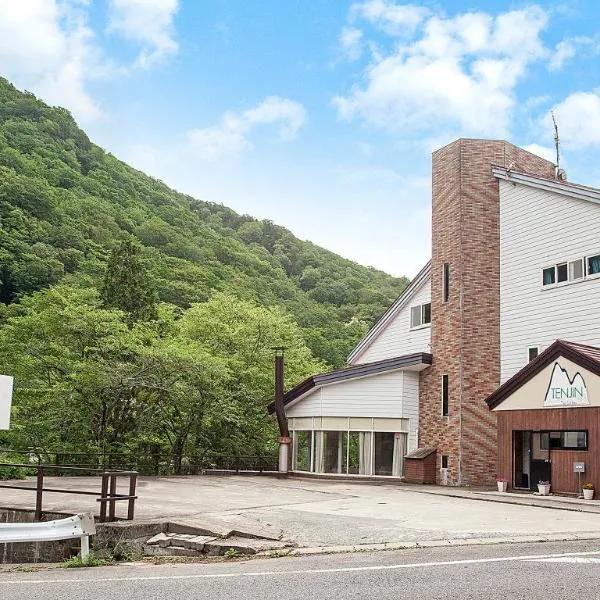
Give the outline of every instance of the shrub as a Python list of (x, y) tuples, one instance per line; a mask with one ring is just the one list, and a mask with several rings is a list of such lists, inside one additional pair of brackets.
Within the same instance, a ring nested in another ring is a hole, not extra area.
[(5, 452), (0, 454), (0, 463), (21, 464), (25, 467), (13, 466), (3, 466), (0, 464), (0, 480), (23, 479), (27, 476), (35, 474), (35, 468), (31, 468), (28, 457), (20, 454)]

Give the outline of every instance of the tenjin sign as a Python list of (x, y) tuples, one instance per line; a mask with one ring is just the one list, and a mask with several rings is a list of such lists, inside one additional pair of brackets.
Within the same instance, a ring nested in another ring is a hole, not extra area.
[(571, 378), (565, 369), (556, 362), (554, 366), (548, 388), (545, 397), (544, 406), (559, 406), (582, 405), (589, 405), (588, 391), (582, 375), (578, 372)]

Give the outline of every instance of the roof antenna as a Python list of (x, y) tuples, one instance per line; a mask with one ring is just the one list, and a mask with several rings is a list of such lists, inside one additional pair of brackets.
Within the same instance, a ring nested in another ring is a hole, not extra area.
[(560, 168), (560, 141), (557, 123), (555, 118), (554, 111), (551, 111), (551, 114), (554, 127), (554, 138), (556, 155), (555, 178), (561, 180), (566, 180), (566, 174), (563, 169)]

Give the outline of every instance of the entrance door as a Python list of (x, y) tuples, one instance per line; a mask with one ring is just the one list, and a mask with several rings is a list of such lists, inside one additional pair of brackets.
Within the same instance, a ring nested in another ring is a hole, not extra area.
[(532, 431), (513, 431), (513, 462), (514, 466), (513, 483), (513, 487), (519, 489), (530, 489), (531, 483), (531, 461)]

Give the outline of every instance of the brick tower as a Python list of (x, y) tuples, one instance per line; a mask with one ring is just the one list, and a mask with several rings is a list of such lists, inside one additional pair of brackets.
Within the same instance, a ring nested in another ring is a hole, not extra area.
[[(517, 171), (554, 179), (554, 164), (504, 141), (460, 139), (434, 152), (432, 171), (432, 264), (431, 268), (432, 320), (431, 350), (433, 355), (433, 366), (421, 373), (419, 439), (419, 446), (437, 448), (438, 482), (450, 485), (493, 485), (496, 470), (496, 419), (485, 403), (485, 398), (500, 385), (500, 292), (499, 185), (491, 171), (492, 165), (510, 167)], [(442, 383), (444, 374), (447, 378), (448, 417), (442, 415)], [(443, 293), (444, 272), (449, 274), (446, 302)]]

